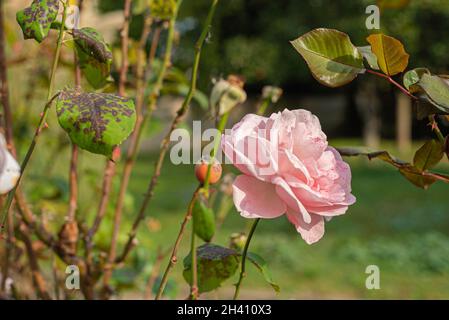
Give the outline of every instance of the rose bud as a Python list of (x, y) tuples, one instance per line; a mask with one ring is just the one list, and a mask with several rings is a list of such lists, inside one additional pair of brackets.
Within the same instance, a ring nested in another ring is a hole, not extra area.
[(232, 233), (230, 237), (230, 248), (231, 248), (238, 251), (242, 251), (245, 245), (247, 240), (247, 236), (243, 233)]
[[(197, 178), (200, 183), (204, 183), (206, 179), (207, 175), (208, 168), (209, 162), (205, 160), (201, 160), (195, 167), (195, 174)], [(218, 182), (221, 177), (222, 172), (222, 168), (220, 163), (216, 161), (215, 160), (211, 167), (209, 179), (209, 184), (214, 184)]]

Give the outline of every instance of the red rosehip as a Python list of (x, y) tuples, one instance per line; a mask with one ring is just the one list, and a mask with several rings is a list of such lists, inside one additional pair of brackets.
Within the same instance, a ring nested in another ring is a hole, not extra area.
[(120, 160), (121, 154), (121, 149), (119, 147), (115, 147), (113, 150), (112, 155), (111, 157), (112, 161), (116, 162)]
[[(195, 174), (200, 183), (204, 183), (206, 179), (208, 167), (208, 162), (203, 160), (195, 166)], [(209, 182), (210, 184), (214, 184), (218, 182), (221, 177), (222, 172), (222, 168), (220, 163), (216, 162), (215, 161), (212, 165), (209, 178)]]

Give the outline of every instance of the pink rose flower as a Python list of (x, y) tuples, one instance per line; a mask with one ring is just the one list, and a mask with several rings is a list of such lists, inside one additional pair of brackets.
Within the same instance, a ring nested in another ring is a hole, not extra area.
[(234, 180), (233, 187), (233, 198), (235, 206), (243, 217), (271, 219), (285, 214), (308, 245), (317, 241), (324, 235), (324, 222), (334, 216), (344, 214), (348, 208), (356, 199), (351, 193), (351, 173), (349, 165), (343, 161), (339, 153), (328, 145), (326, 135), (322, 132), (319, 119), (308, 111), (300, 109), (291, 111), (286, 109), (282, 112), (272, 114), (269, 118), (252, 114), (247, 115), (222, 137), (222, 148), (228, 160), (243, 173)]

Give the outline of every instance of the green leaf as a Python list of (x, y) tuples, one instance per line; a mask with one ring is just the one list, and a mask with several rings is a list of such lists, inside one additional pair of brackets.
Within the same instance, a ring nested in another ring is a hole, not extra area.
[(61, 126), (68, 134), (72, 141), (80, 147), (93, 153), (102, 154), (110, 157), (114, 148), (122, 143), (130, 134), (134, 129), (136, 118), (134, 103), (131, 99), (121, 97), (112, 94), (98, 93), (85, 93), (79, 90), (65, 90), (60, 93), (57, 101), (56, 108), (58, 119)]
[(357, 77), (359, 73), (364, 72), (363, 58), (358, 49), (352, 44), (348, 35), (337, 30), (320, 28), (311, 31), (291, 42), (294, 47), (304, 58), (316, 80), (325, 85), (332, 87), (338, 87), (347, 84)]
[(366, 40), (370, 43), (372, 52), (376, 55), (378, 64), (381, 70), (387, 75), (392, 76), (404, 71), (408, 65), (409, 55), (405, 51), (404, 47), (401, 42), (394, 38), (383, 34), (372, 34)]
[(372, 69), (376, 70), (380, 70), (379, 66), (377, 62), (377, 58), (375, 54), (372, 52), (371, 47), (372, 46), (364, 46), (362, 47), (357, 47), (359, 51)]
[(416, 168), (412, 166), (408, 166), (406, 167), (398, 169), (400, 173), (409, 181), (416, 186), (420, 188), (427, 189), (434, 183), (438, 180), (435, 177), (431, 176), (423, 175), (421, 171)]
[[(403, 83), (406, 89), (409, 90), (414, 85), (419, 82), (423, 74), (430, 74), (430, 71), (426, 68), (416, 68), (406, 72), (403, 77)], [(413, 91), (410, 92), (413, 93)]]
[(436, 114), (443, 115), (447, 115), (448, 113), (443, 111), (436, 107), (426, 94), (419, 93), (414, 95), (418, 97), (418, 99), (416, 103), (416, 116), (418, 120), (422, 120), (426, 118), (430, 115), (434, 115)]
[(29, 7), (17, 12), (16, 18), (22, 30), (25, 39), (34, 39), (40, 43), (47, 37), (51, 27), (51, 25), (55, 20), (57, 16), (59, 8), (59, 0), (34, 0)]
[(193, 227), (196, 235), (206, 242), (210, 242), (215, 233), (215, 218), (214, 213), (212, 209), (208, 207), (206, 198), (200, 194), (196, 200), (193, 207), (192, 211), (193, 223)]
[(438, 164), (443, 157), (444, 152), (443, 151), (443, 144), (437, 141), (432, 139), (433, 140), (426, 141), (424, 145), (416, 151), (413, 162), (415, 167), (420, 171), (423, 171), (431, 168)]
[[(240, 257), (236, 251), (213, 244), (207, 243), (197, 248), (197, 262), (198, 284), (199, 293), (208, 292), (217, 289), (223, 282), (233, 276), (239, 267)], [(191, 253), (184, 259), (184, 268), (183, 275), (187, 283), (191, 284)]]
[(254, 264), (261, 273), (263, 276), (266, 282), (271, 285), (274, 290), (278, 293), (280, 292), (280, 288), (273, 280), (266, 261), (260, 256), (254, 253), (250, 252), (247, 253), (247, 258)]
[(96, 89), (104, 87), (110, 80), (110, 72), (112, 61), (112, 52), (109, 45), (104, 40), (100, 33), (92, 28), (89, 27), (85, 28), (72, 30), (72, 34), (76, 45), (76, 50), (79, 61), (80, 67), (89, 83)]
[(446, 80), (438, 76), (428, 74), (424, 73), (421, 77), (418, 83), (411, 86), (410, 89), (415, 92), (422, 92), (426, 94), (428, 102), (437, 108), (445, 113), (449, 112), (449, 85)]

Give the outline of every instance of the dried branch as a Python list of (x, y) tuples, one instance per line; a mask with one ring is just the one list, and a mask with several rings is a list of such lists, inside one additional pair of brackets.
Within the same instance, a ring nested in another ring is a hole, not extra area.
[[(128, 67), (129, 26), (131, 14), (131, 4), (132, 0), (125, 0), (124, 9), (124, 20), (121, 32), (121, 51), (122, 57), (120, 73), (119, 86), (118, 92), (120, 96), (126, 96), (126, 86)], [(115, 259), (118, 236), (120, 230), (121, 220), (121, 213), (114, 215), (113, 229), (108, 257), (103, 276), (103, 282), (105, 298), (108, 298), (110, 294), (109, 286), (109, 282), (112, 275), (112, 265)], [(111, 161), (110, 161), (107, 166), (113, 165)], [(112, 182), (112, 178), (110, 182)]]
[(177, 257), (177, 253), (186, 228), (187, 223), (192, 219), (192, 213), (195, 202), (199, 195), (200, 187), (198, 187), (194, 193), (188, 207), (188, 209), (183, 221), (179, 232), (174, 245), (172, 251), (169, 261), (162, 278), (155, 300), (159, 300), (161, 298), (168, 280), (168, 277), (171, 270), (178, 261)]
[(201, 55), (201, 51), (204, 43), (209, 32), (212, 20), (218, 0), (213, 0), (201, 34), (195, 46), (195, 53), (190, 86), (188, 93), (183, 103), (171, 125), (168, 132), (162, 142), (158, 159), (155, 165), (154, 172), (149, 184), (145, 197), (138, 213), (135, 219), (131, 230), (129, 234), (128, 240), (122, 253), (118, 260), (118, 262), (124, 261), (134, 246), (138, 227), (145, 216), (145, 212), (153, 196), (155, 187), (158, 181), (166, 154), (170, 144), (170, 138), (171, 134), (177, 127), (188, 110), (192, 99), (196, 89), (198, 71)]
[(40, 270), (39, 263), (33, 248), (31, 240), (28, 235), (29, 231), (25, 224), (21, 224), (19, 228), (20, 235), (25, 245), (31, 271), (33, 282), (39, 298), (46, 300), (51, 300), (51, 296), (48, 292), (46, 282)]

